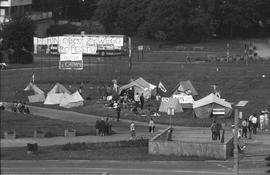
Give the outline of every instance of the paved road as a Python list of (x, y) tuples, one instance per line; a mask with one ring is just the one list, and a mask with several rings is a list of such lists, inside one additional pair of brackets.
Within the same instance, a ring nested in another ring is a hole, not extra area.
[[(34, 174), (43, 173), (72, 173), (103, 172), (107, 172), (111, 175), (152, 175), (150, 174), (159, 175), (203, 175), (228, 175), (233, 174), (233, 166), (231, 161), (154, 161), (150, 162), (140, 161), (99, 161), (92, 160), (65, 161), (56, 161), (52, 160), (47, 161), (45, 160), (43, 161), (1, 161), (1, 169), (3, 174), (8, 173), (30, 173)], [(261, 175), (265, 174), (265, 161), (243, 161), (240, 165), (240, 174), (247, 175)]]

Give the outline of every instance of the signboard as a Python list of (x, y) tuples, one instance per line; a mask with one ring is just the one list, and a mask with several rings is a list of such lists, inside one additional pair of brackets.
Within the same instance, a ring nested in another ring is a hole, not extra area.
[(194, 103), (194, 99), (193, 99), (192, 95), (186, 95), (176, 94), (178, 95), (173, 95), (173, 98), (177, 98), (179, 100), (180, 104), (183, 104), (188, 103), (193, 104)]
[(138, 47), (138, 51), (143, 51), (143, 45), (139, 45)]
[(82, 70), (83, 68), (83, 64), (82, 53), (80, 54), (60, 54), (59, 69), (73, 69)]
[(167, 114), (170, 115), (174, 115), (174, 108), (168, 108), (167, 110)]

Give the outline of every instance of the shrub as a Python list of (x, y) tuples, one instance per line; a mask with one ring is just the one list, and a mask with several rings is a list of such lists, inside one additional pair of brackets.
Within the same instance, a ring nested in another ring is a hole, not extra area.
[(55, 133), (51, 132), (46, 132), (44, 136), (44, 137), (48, 138), (55, 137), (57, 135)]
[(58, 25), (53, 25), (49, 28), (47, 30), (47, 34), (50, 35), (57, 36), (61, 35), (59, 36), (66, 34), (78, 34), (78, 27), (74, 25), (70, 24), (66, 24), (60, 25), (56, 24)]

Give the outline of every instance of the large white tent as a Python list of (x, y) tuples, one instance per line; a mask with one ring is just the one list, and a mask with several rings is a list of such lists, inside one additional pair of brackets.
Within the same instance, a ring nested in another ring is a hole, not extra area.
[(69, 95), (70, 97), (70, 91), (65, 88), (62, 84), (58, 83), (56, 83), (54, 87), (49, 91), (45, 100), (44, 104), (49, 105), (51, 105), (60, 104), (63, 99), (68, 98)]
[(83, 105), (84, 100), (78, 91), (76, 91), (76, 92), (70, 95), (68, 95), (64, 98), (61, 99), (60, 106), (65, 108), (69, 108), (78, 107)]
[(24, 90), (25, 91), (31, 91), (35, 94), (34, 95), (30, 95), (29, 94), (28, 99), (30, 103), (39, 102), (44, 102), (45, 98), (44, 92), (34, 84), (31, 81)]
[(156, 86), (148, 82), (142, 78), (141, 77), (133, 81), (128, 84), (124, 85), (119, 88), (119, 94), (124, 90), (131, 88), (134, 88), (134, 96), (137, 93), (141, 94), (142, 92), (143, 94), (145, 99), (149, 99), (151, 97), (152, 93), (152, 92), (156, 87)]
[(216, 96), (216, 95), (212, 93), (207, 96), (199, 100), (193, 102), (193, 109), (195, 116), (195, 117), (202, 118), (208, 118), (215, 115), (223, 117), (230, 117), (232, 112), (232, 107), (230, 103)]

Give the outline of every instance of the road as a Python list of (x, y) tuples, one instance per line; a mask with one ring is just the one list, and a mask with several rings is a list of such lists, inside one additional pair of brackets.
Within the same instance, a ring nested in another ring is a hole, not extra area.
[[(2, 174), (11, 174), (9, 173), (18, 174), (37, 174), (41, 173), (52, 174), (79, 173), (102, 172), (107, 172), (111, 175), (149, 175), (153, 174), (158, 175), (199, 175), (197, 174), (206, 175), (228, 175), (233, 174), (233, 168), (232, 161), (153, 161), (149, 162), (141, 161), (112, 161), (106, 160), (102, 161), (98, 160), (82, 160), (70, 161), (66, 160), (60, 161), (55, 160), (27, 161), (23, 160), (9, 161), (5, 161), (1, 160), (1, 168)], [(247, 175), (261, 175), (265, 174), (265, 162), (257, 160), (258, 161), (242, 161), (240, 164), (240, 174)]]

